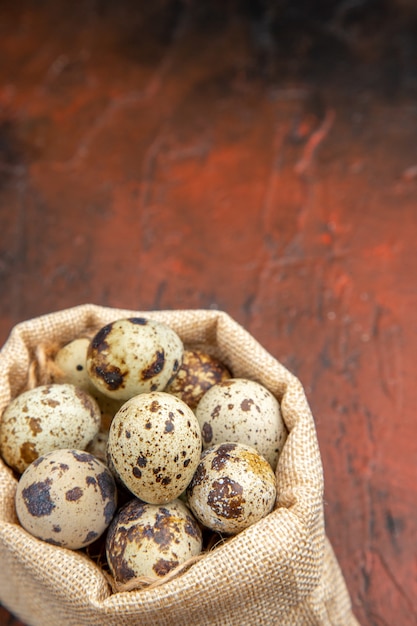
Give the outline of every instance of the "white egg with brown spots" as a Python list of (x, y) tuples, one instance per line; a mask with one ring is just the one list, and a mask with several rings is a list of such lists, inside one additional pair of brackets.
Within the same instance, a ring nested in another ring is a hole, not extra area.
[(275, 476), (269, 463), (253, 448), (237, 443), (225, 442), (204, 451), (197, 469), (190, 484), (187, 489), (188, 503), (196, 518), (205, 526), (211, 530), (226, 534), (236, 534), (263, 518), (273, 509), (276, 499), (276, 485)]
[(109, 467), (113, 468), (121, 482), (136, 496), (146, 502), (156, 504), (167, 503), (178, 497), (188, 485), (200, 460), (201, 448), (201, 434), (199, 424), (192, 410), (178, 398), (165, 392), (152, 392), (135, 396), (125, 403), (115, 416), (110, 428), (107, 449)]
[(100, 410), (95, 400), (87, 393), (71, 384), (52, 384), (36, 387), (17, 396), (4, 411), (0, 425), (0, 446), (1, 454), (6, 463), (21, 474), (35, 459), (46, 453), (59, 448), (70, 448), (85, 449), (99, 431), (101, 420)]
[(256, 448), (261, 455), (265, 457), (275, 471), (279, 456), (287, 436), (287, 431), (281, 415), (279, 403), (272, 393), (262, 385), (254, 381), (240, 378), (232, 378), (218, 383), (212, 387), (204, 394), (195, 411), (198, 420), (202, 429), (203, 447), (207, 448), (219, 443), (230, 441), (242, 443)]
[(144, 576), (157, 579), (163, 577), (175, 568), (195, 556), (199, 555), (202, 549), (202, 535), (199, 525), (190, 511), (181, 501), (177, 500), (165, 505), (146, 504), (135, 499), (124, 506), (114, 519), (109, 529), (106, 540), (106, 551), (107, 559), (111, 572), (117, 581), (124, 583), (134, 578)]
[(30, 465), (22, 475), (17, 486), (15, 498), (17, 516), (23, 528), (36, 537), (51, 544), (72, 549), (80, 549), (90, 544), (103, 534), (110, 523), (116, 510), (117, 502), (117, 493), (114, 478), (106, 466), (92, 455), (81, 450), (69, 449), (61, 449), (49, 453), (39, 458)]
[(138, 394), (162, 390), (168, 385), (177, 372), (181, 364), (184, 350), (181, 339), (169, 326), (148, 318), (134, 317), (115, 321), (104, 326), (91, 340), (87, 353), (87, 371), (92, 382), (101, 392), (110, 397), (127, 400)]

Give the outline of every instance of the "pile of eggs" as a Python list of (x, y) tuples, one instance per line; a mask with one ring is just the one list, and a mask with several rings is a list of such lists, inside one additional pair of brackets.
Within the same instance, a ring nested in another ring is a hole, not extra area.
[(205, 533), (233, 536), (267, 515), (274, 507), (276, 499), (275, 469), (287, 435), (277, 399), (264, 387), (255, 381), (234, 377), (225, 365), (205, 351), (185, 348), (179, 336), (167, 325), (149, 318), (138, 317), (117, 320), (104, 326), (92, 337), (80, 337), (61, 347), (54, 357), (54, 376), (51, 382), (21, 393), (5, 408), (0, 423), (0, 452), (3, 459), (19, 476), (15, 499), (17, 516), (23, 528), (39, 539), (64, 548), (81, 550), (102, 538), (108, 568), (117, 581), (123, 583), (141, 576), (158, 579), (203, 551)]

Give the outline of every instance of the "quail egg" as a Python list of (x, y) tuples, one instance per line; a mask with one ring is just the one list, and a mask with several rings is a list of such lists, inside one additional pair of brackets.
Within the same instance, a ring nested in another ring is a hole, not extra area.
[(279, 403), (270, 391), (259, 383), (241, 378), (232, 378), (218, 383), (209, 389), (199, 402), (195, 412), (201, 427), (203, 440), (203, 447), (207, 448), (215, 444), (227, 441), (239, 442), (256, 448), (261, 455), (265, 457), (274, 470), (277, 465), (278, 458), (287, 437), (287, 432), (281, 414)]
[(226, 442), (205, 450), (192, 480), (187, 489), (188, 503), (196, 518), (205, 526), (211, 530), (226, 534), (236, 534), (267, 515), (273, 509), (276, 498), (276, 487), (275, 476), (269, 463), (253, 448), (242, 444)]
[(182, 364), (173, 380), (165, 390), (167, 392), (177, 396), (185, 402), (190, 408), (195, 409), (198, 403), (206, 392), (209, 389), (215, 384), (230, 378), (231, 374), (225, 365), (217, 359), (204, 351), (198, 350), (185, 350), (184, 352)]
[(60, 449), (41, 456), (30, 465), (22, 475), (18, 483), (15, 498), (17, 516), (23, 528), (36, 537), (51, 544), (72, 549), (81, 549), (94, 541), (106, 530), (112, 519), (116, 509), (117, 501), (116, 488), (113, 476), (103, 463), (84, 451), (72, 449)]
[(85, 449), (99, 431), (101, 419), (99, 407), (93, 398), (80, 389), (70, 384), (50, 384), (36, 387), (17, 396), (4, 411), (0, 425), (0, 450), (5, 462), (19, 473), (23, 472), (29, 464), (40, 456), (55, 449), (71, 447)]
[(124, 582), (136, 577), (145, 576), (157, 579), (163, 577), (174, 568), (200, 553), (202, 549), (202, 535), (199, 525), (190, 511), (181, 501), (176, 500), (165, 505), (148, 504), (135, 499), (123, 507), (115, 517), (108, 531), (106, 542), (106, 548), (107, 560), (111, 571), (116, 580)]
[(127, 400), (140, 393), (163, 390), (169, 383), (180, 367), (183, 355), (183, 344), (178, 335), (167, 325), (147, 318), (138, 317), (118, 320), (103, 327), (90, 342), (87, 353), (87, 371), (94, 385), (107, 396)]
[(87, 351), (90, 341), (88, 337), (79, 337), (68, 343), (59, 349), (54, 358), (54, 362), (58, 369), (58, 373), (55, 374), (55, 382), (66, 383), (73, 384), (85, 390), (90, 390), (92, 384), (88, 375), (86, 367), (86, 357)]
[(201, 434), (198, 422), (192, 410), (178, 398), (165, 392), (152, 392), (147, 394), (140, 394), (132, 398), (124, 404), (115, 416), (110, 427), (107, 449), (109, 467), (113, 468), (121, 482), (136, 496), (146, 502), (156, 504), (166, 503), (178, 497), (188, 485), (200, 460), (201, 448)]

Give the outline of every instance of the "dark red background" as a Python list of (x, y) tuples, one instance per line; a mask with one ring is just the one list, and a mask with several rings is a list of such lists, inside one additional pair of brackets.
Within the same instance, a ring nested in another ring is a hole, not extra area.
[[(172, 308), (217, 308), (227, 311), (303, 381), (316, 421), (325, 474), (326, 528), (346, 578), (355, 613), (363, 626), (410, 626), (417, 623), (417, 441), (415, 363), (416, 348), (417, 122), (417, 18), (410, 2), (209, 2), (175, 1), (143, 2), (84, 0), (75, 3), (2, 0), (0, 13), (0, 338), (2, 344), (15, 322), (85, 302), (137, 309)], [(0, 624), (16, 626), (20, 623), (0, 607)]]

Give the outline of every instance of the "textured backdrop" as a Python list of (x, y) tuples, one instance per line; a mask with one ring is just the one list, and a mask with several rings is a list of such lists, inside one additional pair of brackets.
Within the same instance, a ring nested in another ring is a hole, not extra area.
[[(225, 310), (303, 381), (315, 417), (324, 467), (327, 531), (347, 581), (356, 614), (363, 626), (414, 625), (417, 621), (416, 491), (417, 487), (416, 387), (414, 370), (416, 346), (417, 126), (417, 20), (408, 2), (261, 2), (123, 1), (85, 0), (75, 3), (2, 0), (0, 14), (0, 335), (2, 344), (15, 322), (85, 302), (136, 309), (209, 308)], [(0, 624), (19, 624), (0, 607)]]

